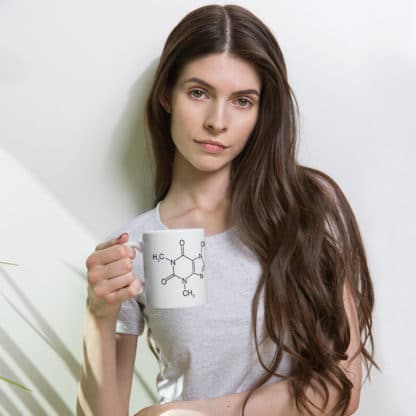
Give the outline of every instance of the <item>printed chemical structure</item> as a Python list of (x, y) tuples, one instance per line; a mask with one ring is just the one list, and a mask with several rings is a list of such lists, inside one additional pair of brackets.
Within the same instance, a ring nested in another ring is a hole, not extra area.
[(205, 267), (205, 264), (202, 251), (205, 246), (205, 242), (201, 240), (200, 247), (201, 245), (201, 250), (198, 256), (194, 258), (190, 258), (184, 254), (185, 248), (185, 240), (181, 239), (179, 241), (181, 255), (176, 258), (172, 259), (165, 257), (164, 253), (157, 254), (153, 254), (152, 259), (159, 262), (166, 260), (172, 267), (172, 273), (168, 276), (161, 279), (161, 284), (166, 285), (170, 279), (175, 278), (180, 279), (183, 285), (182, 296), (191, 296), (195, 298), (193, 291), (187, 288), (188, 280), (194, 275), (199, 276), (201, 280), (203, 277), (203, 271)]

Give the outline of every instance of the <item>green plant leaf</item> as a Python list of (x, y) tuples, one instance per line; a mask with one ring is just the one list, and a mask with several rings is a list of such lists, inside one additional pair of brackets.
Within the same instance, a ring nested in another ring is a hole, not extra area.
[(31, 390), (23, 386), (18, 383), (4, 377), (0, 376), (0, 380), (2, 380), (8, 383), (16, 386), (27, 391), (32, 392)]

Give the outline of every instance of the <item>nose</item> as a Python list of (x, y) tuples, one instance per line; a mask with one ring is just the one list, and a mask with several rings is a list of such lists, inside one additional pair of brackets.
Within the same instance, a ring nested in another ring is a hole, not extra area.
[(211, 134), (218, 134), (226, 131), (228, 126), (226, 110), (226, 103), (215, 102), (217, 103), (213, 103), (209, 110), (205, 119), (204, 126)]

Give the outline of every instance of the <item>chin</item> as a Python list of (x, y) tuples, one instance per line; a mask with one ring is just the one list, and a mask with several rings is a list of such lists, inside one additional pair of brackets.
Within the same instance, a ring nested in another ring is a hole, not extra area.
[(213, 157), (209, 155), (202, 155), (201, 158), (199, 154), (197, 157), (186, 157), (181, 154), (182, 163), (187, 165), (187, 169), (194, 170), (201, 172), (209, 173), (218, 171), (227, 168), (231, 165), (231, 161)]
[(208, 173), (212, 172), (216, 172), (225, 168), (229, 165), (227, 164), (212, 163), (209, 163), (205, 164), (193, 165), (194, 168), (199, 171)]

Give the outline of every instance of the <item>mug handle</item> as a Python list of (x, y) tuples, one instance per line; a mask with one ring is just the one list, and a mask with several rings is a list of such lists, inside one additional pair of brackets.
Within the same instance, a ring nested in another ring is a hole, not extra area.
[(122, 244), (128, 246), (129, 246), (134, 248), (142, 253), (143, 253), (143, 242), (141, 241), (138, 242), (134, 241), (128, 241)]
[[(143, 242), (141, 241), (135, 242), (137, 241), (128, 241), (122, 244), (128, 246), (129, 246), (134, 248), (142, 253), (143, 253)], [(144, 286), (143, 286), (139, 293), (138, 292), (137, 296), (144, 292)], [(144, 282), (140, 279), (138, 279), (142, 281), (142, 285), (143, 283)]]

